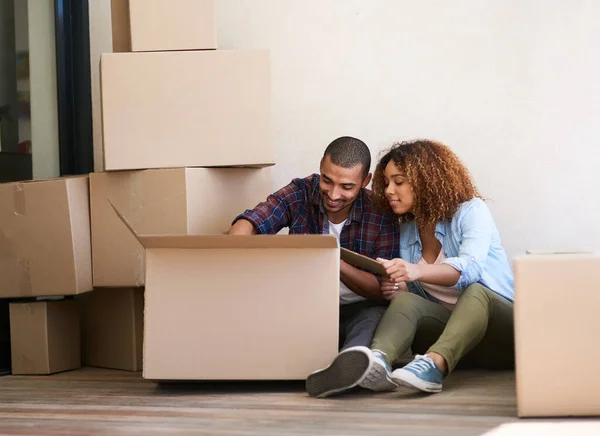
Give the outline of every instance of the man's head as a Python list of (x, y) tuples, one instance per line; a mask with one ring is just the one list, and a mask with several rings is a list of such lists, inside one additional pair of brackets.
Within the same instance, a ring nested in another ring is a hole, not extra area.
[(370, 152), (366, 144), (358, 139), (346, 136), (335, 139), (325, 150), (320, 166), (320, 192), (324, 207), (328, 214), (330, 220), (338, 218), (342, 220), (347, 217), (354, 201), (359, 194), (361, 189), (367, 186), (372, 178), (369, 172), (371, 161)]

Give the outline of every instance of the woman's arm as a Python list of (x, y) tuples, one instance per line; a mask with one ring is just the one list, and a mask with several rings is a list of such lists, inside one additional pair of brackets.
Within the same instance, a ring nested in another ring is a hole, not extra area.
[(439, 264), (435, 265), (423, 264), (413, 264), (399, 258), (388, 260), (378, 258), (377, 261), (381, 263), (386, 270), (386, 272), (396, 283), (417, 281), (421, 281), (425, 283), (450, 287), (456, 285), (461, 273), (449, 265)]

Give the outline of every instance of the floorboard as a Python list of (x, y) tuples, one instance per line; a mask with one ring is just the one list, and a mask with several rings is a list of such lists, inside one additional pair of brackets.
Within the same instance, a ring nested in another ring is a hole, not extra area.
[(432, 395), (419, 394), (403, 388), (391, 393), (377, 394), (360, 391), (332, 399), (316, 400), (305, 395), (302, 382), (269, 382), (173, 384), (161, 385), (143, 380), (140, 374), (91, 368), (49, 376), (9, 376), (0, 378), (0, 433), (17, 435), (112, 434), (157, 434), (180, 435), (193, 434), (262, 436), (268, 434), (305, 435), (445, 435), (479, 435), (503, 423), (516, 421), (514, 372), (458, 371), (446, 380), (443, 393)]

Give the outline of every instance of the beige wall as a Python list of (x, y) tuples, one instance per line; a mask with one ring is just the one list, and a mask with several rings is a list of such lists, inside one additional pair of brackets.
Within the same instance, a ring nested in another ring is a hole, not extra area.
[(322, 151), (331, 139), (346, 134), (358, 136), (367, 142), (375, 156), (394, 141), (424, 136), (446, 142), (466, 161), (491, 208), (510, 255), (529, 249), (581, 248), (600, 249), (598, 185), (600, 122), (600, 58), (598, 54), (600, 38), (600, 2), (593, 0), (522, 0), (492, 1), (470, 0), (441, 1), (383, 0), (218, 0), (217, 5), (219, 48), (267, 48), (271, 50), (273, 86), (273, 107), (277, 166), (273, 168), (274, 188), (285, 184), (294, 176), (302, 176), (317, 170)]
[(94, 171), (103, 171), (102, 136), (101, 104), (100, 95), (100, 79), (99, 70), (100, 54), (104, 52), (112, 52), (111, 13), (111, 0), (94, 0), (89, 2), (90, 53), (91, 87), (92, 95), (93, 136), (94, 152)]
[(33, 175), (33, 179), (44, 179), (58, 177), (60, 172), (59, 161), (59, 150), (57, 92), (55, 36), (54, 15), (54, 0), (28, 0), (29, 39), (31, 110), (31, 126)]

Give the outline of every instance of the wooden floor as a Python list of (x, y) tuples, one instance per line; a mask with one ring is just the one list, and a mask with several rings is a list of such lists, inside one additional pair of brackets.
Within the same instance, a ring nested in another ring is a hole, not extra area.
[(312, 399), (305, 394), (302, 383), (208, 383), (189, 385), (158, 385), (143, 380), (140, 374), (89, 368), (50, 376), (35, 377), (12, 376), (0, 377), (0, 434), (36, 435), (91, 434), (169, 434), (260, 435), (275, 434), (298, 435), (480, 435), (502, 423), (516, 421), (514, 372), (458, 371), (446, 380), (442, 394), (426, 395), (403, 389), (392, 393), (376, 394), (360, 391), (333, 399)]

